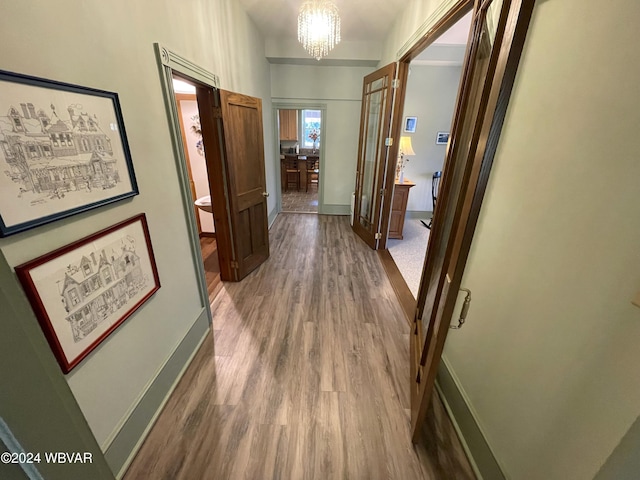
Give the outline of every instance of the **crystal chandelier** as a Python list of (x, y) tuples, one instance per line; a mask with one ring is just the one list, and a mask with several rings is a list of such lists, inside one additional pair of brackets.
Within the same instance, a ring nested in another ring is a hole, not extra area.
[(307, 0), (301, 6), (298, 17), (298, 39), (308, 53), (318, 60), (327, 55), (340, 41), (340, 20), (337, 6), (329, 0)]

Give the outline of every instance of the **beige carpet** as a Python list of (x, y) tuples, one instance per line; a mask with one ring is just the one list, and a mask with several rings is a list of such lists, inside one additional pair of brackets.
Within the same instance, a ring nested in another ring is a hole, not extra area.
[(430, 231), (418, 219), (406, 219), (403, 231), (403, 240), (398, 240), (390, 239), (387, 243), (388, 250), (414, 296), (417, 297)]

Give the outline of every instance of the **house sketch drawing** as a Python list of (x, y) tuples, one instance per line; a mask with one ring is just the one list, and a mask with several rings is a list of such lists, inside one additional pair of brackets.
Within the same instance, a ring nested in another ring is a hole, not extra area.
[(79, 342), (98, 327), (100, 323), (128, 305), (138, 292), (146, 286), (147, 279), (143, 272), (139, 255), (135, 252), (135, 242), (129, 237), (125, 237), (107, 247), (84, 256), (77, 262), (69, 265), (60, 273), (65, 275), (59, 290), (64, 308), (68, 314), (65, 319), (69, 322), (74, 341)]
[(66, 112), (67, 119), (62, 119), (58, 114), (54, 105), (50, 105), (48, 114), (43, 107), (37, 110), (33, 103), (20, 103), (18, 107), (11, 105), (5, 115), (0, 117), (0, 151), (7, 167), (4, 172), (17, 186), (17, 193), (20, 197), (27, 192), (46, 195), (50, 199), (61, 198), (68, 192), (113, 188), (120, 181), (110, 137), (101, 129), (96, 116), (82, 111), (82, 106), (78, 104), (69, 105)]

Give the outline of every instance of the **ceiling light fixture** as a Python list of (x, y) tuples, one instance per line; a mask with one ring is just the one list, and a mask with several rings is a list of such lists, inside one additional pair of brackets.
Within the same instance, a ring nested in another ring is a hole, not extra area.
[(298, 39), (308, 53), (319, 61), (323, 57), (327, 55), (340, 41), (340, 19), (337, 6), (329, 0), (307, 0), (301, 5), (298, 17)]

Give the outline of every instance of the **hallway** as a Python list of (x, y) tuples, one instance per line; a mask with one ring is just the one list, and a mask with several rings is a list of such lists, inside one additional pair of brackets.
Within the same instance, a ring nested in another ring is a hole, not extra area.
[(433, 402), (422, 444), (412, 447), (409, 434), (408, 325), (376, 254), (351, 232), (347, 217), (294, 214), (280, 214), (270, 232), (271, 258), (241, 283), (227, 283), (212, 305), (214, 336), (208, 337), (177, 387), (124, 478), (128, 479), (375, 479), (475, 479), (440, 401)]

